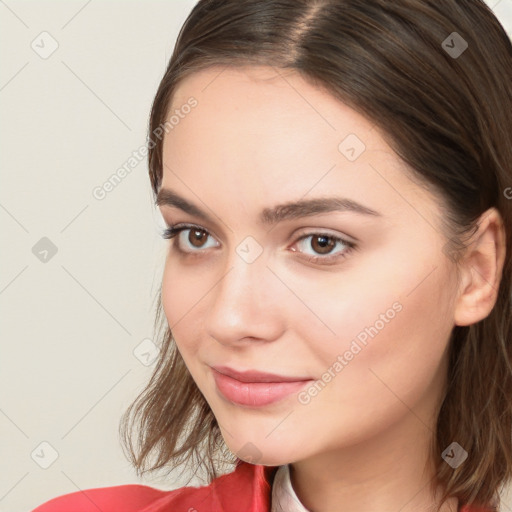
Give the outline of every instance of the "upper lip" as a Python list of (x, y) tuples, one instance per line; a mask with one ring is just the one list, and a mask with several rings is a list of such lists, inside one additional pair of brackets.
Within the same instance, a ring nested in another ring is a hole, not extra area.
[(237, 371), (231, 368), (224, 366), (211, 366), (215, 371), (235, 379), (241, 382), (294, 382), (312, 380), (312, 377), (291, 377), (253, 370), (241, 371)]

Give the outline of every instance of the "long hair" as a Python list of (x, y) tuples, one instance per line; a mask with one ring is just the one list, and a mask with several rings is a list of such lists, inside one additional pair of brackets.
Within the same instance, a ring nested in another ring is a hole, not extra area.
[[(162, 137), (150, 138), (165, 124), (176, 86), (188, 75), (211, 66), (232, 66), (263, 65), (296, 70), (311, 84), (320, 87), (377, 125), (391, 148), (410, 168), (413, 177), (434, 191), (445, 211), (446, 254), (457, 264), (465, 246), (465, 237), (475, 232), (477, 219), (487, 208), (496, 207), (503, 218), (506, 232), (506, 256), (496, 303), (488, 317), (470, 326), (454, 326), (450, 340), (447, 390), (440, 406), (431, 453), (438, 483), (444, 488), (443, 501), (453, 495), (463, 504), (499, 504), (499, 494), (512, 477), (512, 312), (511, 308), (512, 250), (512, 47), (510, 39), (490, 9), (480, 0), (255, 0), (199, 0), (180, 30), (173, 52), (153, 102), (149, 124), (148, 164), (152, 190), (157, 195), (162, 179)], [(227, 449), (211, 409), (188, 372), (163, 316), (159, 295), (155, 323), (161, 353), (150, 382), (125, 413), (120, 424), (120, 434), (138, 473), (187, 464), (205, 469), (210, 480), (216, 477), (220, 462), (240, 463)], [(440, 455), (455, 440), (470, 454), (464, 463), (454, 470)], [(131, 440), (136, 432), (136, 447)]]

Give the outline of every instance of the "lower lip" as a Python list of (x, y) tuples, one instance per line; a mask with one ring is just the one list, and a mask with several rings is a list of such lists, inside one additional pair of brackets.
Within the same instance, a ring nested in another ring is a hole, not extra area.
[(223, 396), (230, 401), (236, 404), (246, 406), (255, 407), (268, 405), (277, 402), (290, 395), (299, 391), (313, 380), (288, 382), (252, 383), (241, 382), (218, 372), (213, 370), (214, 378), (218, 389)]

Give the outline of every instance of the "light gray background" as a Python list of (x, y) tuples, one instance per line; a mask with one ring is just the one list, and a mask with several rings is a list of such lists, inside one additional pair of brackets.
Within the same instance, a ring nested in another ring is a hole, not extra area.
[[(153, 334), (154, 298), (159, 286), (165, 247), (159, 236), (159, 213), (154, 210), (145, 159), (138, 163), (102, 201), (95, 198), (91, 191), (104, 183), (145, 143), (147, 122), (153, 96), (170, 57), (177, 33), (196, 0), (140, 1), (0, 1), (0, 63), (1, 152), (0, 223), (3, 241), (0, 289), (2, 316), (0, 371), (0, 512), (25, 512), (55, 496), (87, 488), (136, 483), (169, 489), (181, 486), (180, 480), (138, 479), (122, 453), (117, 434), (119, 417), (147, 381), (153, 368), (145, 354)], [(512, 35), (512, 0), (488, 0), (508, 32)], [(56, 254), (43, 252), (48, 249), (46, 238), (57, 248)], [(51, 463), (53, 450), (59, 455), (47, 469), (40, 467)], [(512, 511), (510, 498), (503, 510)], [(55, 53), (46, 55), (58, 43)]]

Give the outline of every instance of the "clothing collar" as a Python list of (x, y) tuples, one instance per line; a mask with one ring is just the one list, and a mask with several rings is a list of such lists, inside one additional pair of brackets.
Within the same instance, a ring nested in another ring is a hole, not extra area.
[[(267, 481), (271, 484), (272, 488), (271, 493), (271, 507), (270, 512), (310, 512), (301, 502), (297, 496), (292, 486), (290, 475), (290, 467), (288, 463), (287, 465), (277, 467), (277, 471), (273, 471), (268, 468), (265, 472), (267, 477)], [(486, 508), (474, 507), (459, 504), (458, 512), (493, 512), (496, 510), (492, 507)]]
[(271, 512), (309, 512), (299, 500), (291, 484), (289, 464), (279, 466), (275, 474), (272, 486)]

